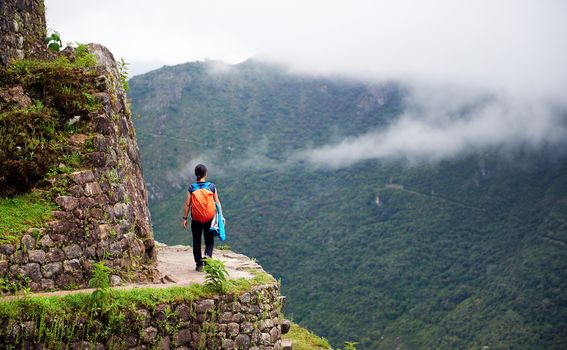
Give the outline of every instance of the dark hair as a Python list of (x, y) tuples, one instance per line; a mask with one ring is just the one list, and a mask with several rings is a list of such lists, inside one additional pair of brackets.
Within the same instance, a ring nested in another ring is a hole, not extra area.
[(202, 178), (207, 175), (207, 170), (206, 166), (202, 164), (198, 164), (195, 168), (194, 172), (197, 179), (198, 180)]

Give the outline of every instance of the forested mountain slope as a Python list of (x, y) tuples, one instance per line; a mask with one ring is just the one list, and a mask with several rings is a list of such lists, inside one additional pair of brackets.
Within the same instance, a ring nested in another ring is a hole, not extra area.
[(202, 161), (210, 167), (210, 180), (217, 184), (227, 219), (229, 243), (235, 250), (258, 259), (268, 272), (282, 278), (283, 292), (288, 296), (287, 315), (338, 345), (343, 340), (357, 340), (361, 349), (420, 348), (471, 348), (558, 349), (567, 347), (567, 157), (565, 151), (557, 148), (519, 149), (504, 153), (491, 149), (442, 162), (409, 164), (400, 160), (368, 161), (337, 170), (316, 168), (296, 158), (296, 152), (388, 125), (404, 111), (404, 88), (393, 83), (367, 84), (344, 80), (287, 74), (285, 69), (249, 61), (230, 67), (215, 62), (193, 63), (164, 68), (131, 79), (130, 85), (138, 139), (151, 200), (150, 206), (156, 239), (169, 244), (190, 243), (190, 233), (181, 229), (181, 207), (195, 162)]

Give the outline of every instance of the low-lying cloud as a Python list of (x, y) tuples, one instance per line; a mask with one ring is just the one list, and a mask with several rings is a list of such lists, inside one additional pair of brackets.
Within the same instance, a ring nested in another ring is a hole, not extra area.
[(487, 149), (509, 150), (519, 146), (534, 149), (549, 145), (563, 147), (567, 146), (567, 120), (565, 111), (556, 105), (547, 101), (520, 100), (514, 97), (482, 94), (472, 91), (457, 90), (453, 87), (414, 86), (407, 99), (408, 105), (406, 111), (386, 128), (371, 130), (361, 135), (317, 148), (309, 149), (299, 152), (294, 158), (308, 161), (317, 166), (336, 168), (344, 167), (361, 161), (373, 159), (389, 159), (406, 160), (411, 163), (427, 161), (434, 162)]

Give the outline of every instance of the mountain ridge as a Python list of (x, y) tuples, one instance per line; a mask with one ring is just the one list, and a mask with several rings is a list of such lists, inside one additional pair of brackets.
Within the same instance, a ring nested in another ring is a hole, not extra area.
[[(186, 187), (191, 180), (191, 165), (198, 161), (210, 165), (210, 179), (217, 183), (229, 227), (229, 245), (257, 259), (283, 281), (283, 289), (289, 300), (286, 311), (299, 323), (330, 339), (335, 345), (346, 340), (358, 340), (362, 349), (405, 347), (466, 348), (470, 347), (561, 348), (565, 343), (565, 296), (566, 252), (561, 244), (545, 238), (544, 234), (559, 240), (567, 237), (563, 204), (567, 196), (565, 150), (550, 147), (516, 149), (513, 153), (491, 148), (446, 160), (408, 164), (402, 160), (366, 160), (346, 168), (330, 169), (313, 167), (305, 162), (286, 162), (289, 155), (312, 146), (320, 146), (391, 124), (406, 110), (404, 87), (395, 83), (373, 84), (276, 73), (248, 74), (209, 74), (201, 62), (156, 71), (131, 79), (133, 110), (143, 116), (135, 120), (145, 171), (155, 195), (150, 201), (156, 237), (169, 243), (182, 243), (188, 240), (176, 223)], [(169, 99), (151, 98), (167, 94)], [(148, 136), (158, 130), (160, 137)]]

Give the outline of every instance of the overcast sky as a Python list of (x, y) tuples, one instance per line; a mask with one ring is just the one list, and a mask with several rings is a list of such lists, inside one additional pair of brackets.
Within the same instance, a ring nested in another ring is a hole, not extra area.
[[(254, 57), (286, 63), (295, 71), (319, 74), (336, 74), (375, 80), (393, 79), (411, 82), (418, 110), (427, 110), (426, 114), (405, 114), (396, 129), (373, 131), (360, 140), (361, 149), (383, 149), (387, 146), (375, 140), (390, 135), (395, 144), (388, 143), (397, 153), (412, 152), (405, 139), (397, 137), (404, 134), (413, 139), (416, 134), (429, 136), (433, 151), (427, 157), (436, 158), (438, 148), (445, 154), (447, 145), (436, 144), (435, 140), (456, 137), (451, 143), (465, 149), (489, 130), (497, 128), (503, 132), (502, 137), (491, 137), (489, 143), (498, 145), (506, 140), (526, 138), (533, 143), (535, 133), (528, 131), (526, 121), (541, 120), (534, 128), (551, 132), (562, 126), (562, 119), (553, 114), (555, 106), (567, 106), (567, 0), (393, 0), (389, 1), (283, 0), (182, 0), (160, 1), (134, 0), (46, 0), (48, 27), (58, 31), (65, 42), (99, 42), (109, 47), (116, 57), (131, 62), (131, 74), (137, 74), (163, 66), (207, 59), (236, 63)], [(470, 125), (451, 124), (446, 112), (451, 109), (443, 103), (448, 92), (458, 108), (484, 95), (498, 95), (494, 103), (481, 109), (482, 114), (469, 116)], [(357, 139), (339, 145), (346, 156), (356, 160)], [(508, 123), (526, 124), (510, 135)], [(545, 140), (551, 136), (544, 132), (536, 135), (536, 140)], [(336, 148), (320, 150), (332, 155)], [(382, 158), (382, 152), (375, 152), (375, 158)], [(435, 91), (424, 99), (427, 91)], [(447, 120), (445, 125), (435, 118)]]
[(64, 41), (99, 42), (109, 47), (116, 55), (132, 63), (133, 73), (190, 61), (212, 59), (235, 63), (257, 55), (283, 61), (309, 71), (346, 73), (380, 78), (406, 76), (440, 80), (457, 80), (473, 84), (490, 84), (495, 87), (523, 85), (528, 90), (546, 94), (566, 87), (567, 73), (565, 66), (567, 59), (567, 1), (555, 0), (413, 0), (370, 1), (301, 0), (270, 1), (266, 0), (181, 0), (159, 1), (135, 0), (46, 0), (48, 27), (60, 32)]

